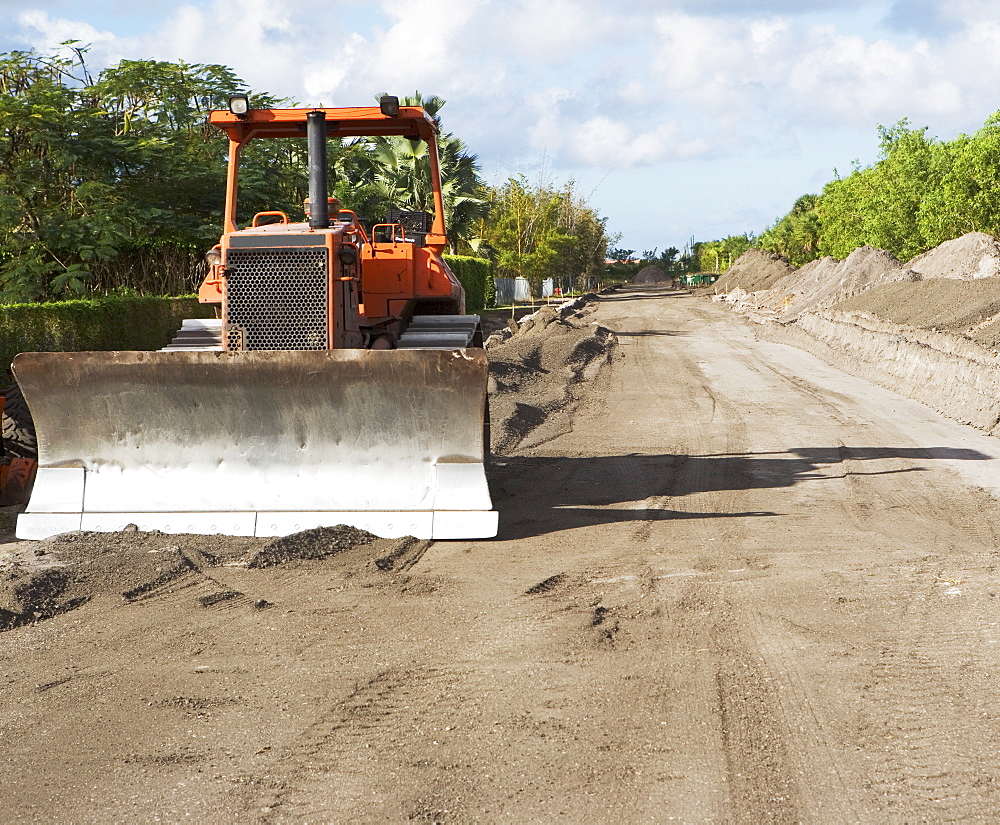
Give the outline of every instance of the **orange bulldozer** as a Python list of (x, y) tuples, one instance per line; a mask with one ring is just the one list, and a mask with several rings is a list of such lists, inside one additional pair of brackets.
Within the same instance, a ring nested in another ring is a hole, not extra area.
[[(434, 120), (421, 109), (384, 96), (379, 107), (341, 108), (251, 109), (245, 96), (235, 96), (228, 110), (212, 111), (209, 121), (228, 136), (228, 171), (224, 224), (220, 244), (209, 253), (210, 270), (199, 291), (200, 301), (218, 305), (217, 319), (185, 321), (171, 345), (158, 352), (21, 353), (11, 367), (35, 422), (39, 465), (27, 510), (18, 517), (17, 536), (33, 540), (72, 530), (117, 531), (128, 525), (165, 532), (279, 536), (319, 526), (350, 524), (384, 537), (479, 538), (494, 536), (498, 528), (483, 467), (488, 446), (487, 367), (478, 316), (465, 314), (464, 292), (442, 255), (447, 243)], [(434, 214), (391, 210), (386, 222), (369, 227), (327, 195), (327, 139), (395, 135), (424, 140), (429, 151)], [(241, 152), (251, 140), (304, 138), (308, 143), (309, 193), (307, 220), (295, 223), (284, 212), (260, 212), (242, 228), (236, 223)]]

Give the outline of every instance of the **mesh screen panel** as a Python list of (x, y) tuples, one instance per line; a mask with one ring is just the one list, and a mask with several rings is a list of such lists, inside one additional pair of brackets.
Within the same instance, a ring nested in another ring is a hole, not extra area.
[(228, 350), (321, 350), (329, 348), (327, 321), (327, 249), (323, 247), (309, 248), (229, 249), (227, 256), (227, 307), (226, 311), (227, 345)]

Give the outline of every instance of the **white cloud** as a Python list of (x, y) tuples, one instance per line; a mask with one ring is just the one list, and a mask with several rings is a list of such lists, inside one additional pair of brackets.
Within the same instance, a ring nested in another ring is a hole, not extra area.
[(26, 39), (41, 52), (53, 52), (63, 41), (78, 40), (85, 44), (94, 44), (96, 52), (100, 52), (117, 41), (117, 37), (110, 31), (102, 31), (88, 24), (68, 19), (50, 17), (48, 13), (42, 10), (35, 9), (21, 12), (16, 19), (23, 32)]
[(848, 124), (861, 126), (894, 121), (904, 116), (952, 121), (965, 117), (970, 99), (988, 99), (986, 92), (1000, 68), (1000, 29), (996, 23), (983, 23), (934, 41), (924, 38), (902, 43), (843, 31), (832, 25), (816, 26), (781, 17), (752, 23), (688, 16), (661, 16), (656, 20), (657, 54), (650, 76), (654, 85), (681, 105), (711, 111), (722, 118), (736, 114), (756, 120), (762, 129), (766, 119), (775, 128), (820, 128)]
[(584, 165), (603, 166), (642, 166), (664, 160), (683, 160), (703, 156), (709, 150), (709, 141), (702, 137), (684, 140), (678, 125), (672, 122), (662, 123), (650, 129), (633, 128), (621, 121), (615, 121), (607, 117), (599, 116), (586, 121), (575, 130), (567, 151), (571, 160)]

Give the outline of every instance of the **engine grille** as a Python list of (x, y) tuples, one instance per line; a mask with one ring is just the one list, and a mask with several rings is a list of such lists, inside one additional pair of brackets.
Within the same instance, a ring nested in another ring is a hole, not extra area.
[(328, 304), (327, 251), (325, 247), (307, 248), (247, 249), (229, 249), (227, 256), (227, 306), (225, 319), (228, 350), (321, 350), (329, 348), (327, 309)]

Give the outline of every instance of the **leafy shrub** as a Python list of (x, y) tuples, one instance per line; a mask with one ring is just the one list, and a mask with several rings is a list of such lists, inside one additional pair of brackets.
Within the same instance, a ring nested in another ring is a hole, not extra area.
[(470, 313), (478, 313), (491, 306), (495, 303), (495, 286), (493, 278), (493, 268), (490, 261), (469, 256), (450, 256), (444, 256), (445, 260), (465, 290), (466, 296), (466, 311)]
[(0, 307), (0, 363), (6, 368), (18, 352), (49, 351), (152, 351), (167, 345), (184, 318), (214, 316), (214, 306), (199, 303), (194, 296), (176, 298), (127, 296), (85, 299), (35, 304), (13, 304)]

